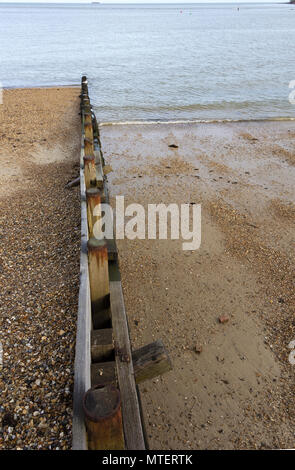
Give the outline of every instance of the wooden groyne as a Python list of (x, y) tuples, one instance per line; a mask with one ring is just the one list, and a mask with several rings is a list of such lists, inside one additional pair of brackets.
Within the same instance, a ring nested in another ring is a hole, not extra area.
[(81, 219), (80, 284), (76, 344), (73, 417), (73, 432), (72, 449), (112, 450), (119, 449), (138, 450), (146, 448), (137, 387), (138, 383), (154, 377), (171, 369), (171, 362), (161, 341), (157, 341), (132, 352), (130, 344), (128, 324), (125, 310), (115, 240), (99, 239), (94, 237), (95, 230), (101, 231), (101, 203), (108, 203), (108, 197), (103, 157), (96, 117), (92, 109), (89, 97), (87, 78), (82, 76), (81, 91), (81, 121), (82, 125), (80, 167)]

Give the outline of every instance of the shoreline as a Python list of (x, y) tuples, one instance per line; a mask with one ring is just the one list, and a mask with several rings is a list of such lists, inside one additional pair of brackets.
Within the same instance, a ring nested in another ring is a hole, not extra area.
[(40, 89), (47, 88), (49, 89), (54, 88), (73, 88), (79, 87), (80, 89), (80, 84), (79, 83), (75, 84), (54, 84), (50, 85), (48, 84), (42, 85), (40, 84), (27, 86), (27, 85), (20, 86), (22, 85), (12, 86), (3, 86), (3, 90), (17, 90), (17, 89), (21, 90), (25, 89), (30, 90), (32, 89), (33, 90), (37, 88), (42, 88)]
[(295, 117), (272, 117), (274, 118), (237, 119), (202, 119), (164, 120), (145, 120), (123, 121), (102, 121), (98, 123), (99, 127), (120, 125), (124, 126), (129, 125), (155, 125), (159, 124), (163, 125), (186, 124), (202, 124), (232, 123), (238, 122), (245, 123), (250, 123), (257, 122), (261, 123), (268, 122), (281, 122), (295, 121)]
[[(139, 119), (120, 121), (99, 121), (98, 123), (99, 127), (109, 126), (134, 125), (147, 125), (160, 124), (164, 125), (185, 124), (220, 123), (243, 122), (258, 122), (287, 121), (295, 121), (295, 117), (291, 116), (275, 116), (271, 117), (251, 118), (202, 118), (166, 119)], [(18, 86), (3, 86), (3, 90), (33, 90), (37, 89), (80, 88), (80, 83), (74, 84), (61, 84), (44, 85)], [(93, 105), (95, 109), (97, 106)]]
[(67, 84), (61, 85), (55, 84), (57, 85), (42, 85), (22, 86), (3, 86), (3, 90), (5, 91), (5, 90), (9, 91), (10, 90), (27, 90), (44, 89), (69, 88), (78, 88), (81, 86), (78, 84)]

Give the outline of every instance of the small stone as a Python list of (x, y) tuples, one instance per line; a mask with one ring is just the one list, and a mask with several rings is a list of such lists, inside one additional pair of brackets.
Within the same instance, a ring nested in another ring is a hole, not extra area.
[(221, 315), (219, 318), (219, 323), (222, 323), (223, 324), (228, 322), (229, 321), (229, 317), (225, 315)]
[(203, 350), (202, 345), (197, 345), (199, 344), (195, 345), (194, 350), (197, 354), (200, 354), (202, 351)]

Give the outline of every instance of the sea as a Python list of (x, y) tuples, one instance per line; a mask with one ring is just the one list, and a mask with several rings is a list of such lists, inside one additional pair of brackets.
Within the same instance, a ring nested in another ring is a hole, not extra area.
[(83, 4), (48, 4), (44, 3), (24, 4), (0, 3), (0, 81), (3, 87), (23, 87), (79, 85), (82, 75), (87, 75), (91, 98), (99, 121), (105, 123), (140, 122), (162, 122), (226, 120), (295, 119), (295, 5), (284, 3), (233, 3), (114, 4), (95, 3)]

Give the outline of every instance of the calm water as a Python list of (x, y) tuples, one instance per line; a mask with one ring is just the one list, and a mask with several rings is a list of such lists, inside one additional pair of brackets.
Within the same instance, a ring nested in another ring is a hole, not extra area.
[(82, 74), (88, 74), (91, 90), (91, 97), (97, 108), (97, 114), (100, 121), (223, 119), (243, 119), (285, 117), (295, 117), (295, 106), (288, 102), (290, 80), (295, 80), (294, 46), (295, 42), (295, 5), (280, 4), (172, 5), (22, 5), (0, 4), (0, 80), (4, 86), (21, 86), (67, 84), (79, 83)]

